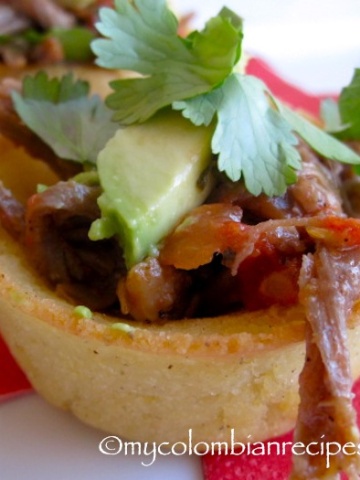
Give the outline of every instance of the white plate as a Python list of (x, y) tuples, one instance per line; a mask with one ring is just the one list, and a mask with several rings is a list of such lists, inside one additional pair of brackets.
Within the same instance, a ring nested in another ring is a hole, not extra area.
[[(202, 480), (201, 466), (199, 458), (186, 456), (162, 456), (154, 454), (150, 444), (146, 455), (136, 453), (130, 455), (130, 448), (116, 455), (103, 455), (99, 448), (100, 443), (107, 435), (82, 424), (67, 413), (51, 407), (35, 394), (29, 394), (0, 405), (0, 480), (158, 480), (162, 479), (181, 480)], [(110, 448), (119, 447), (113, 441)]]
[[(105, 435), (81, 424), (70, 415), (52, 408), (35, 395), (31, 394), (0, 405), (0, 479), (5, 480), (126, 480), (202, 480), (200, 458), (181, 456), (159, 456), (152, 466), (144, 467), (142, 463), (149, 463), (149, 457), (123, 454), (108, 456), (101, 454), (98, 447), (101, 440)], [(359, 0), (292, 0), (229, 0), (225, 3), (245, 18), (245, 37), (244, 44), (247, 51), (261, 56), (286, 78), (304, 89), (314, 92), (338, 92), (351, 78), (354, 67), (360, 66), (360, 5)], [(218, 12), (223, 4), (222, 0), (171, 0), (174, 7), (180, 12), (197, 11), (192, 25), (202, 27), (205, 20)]]

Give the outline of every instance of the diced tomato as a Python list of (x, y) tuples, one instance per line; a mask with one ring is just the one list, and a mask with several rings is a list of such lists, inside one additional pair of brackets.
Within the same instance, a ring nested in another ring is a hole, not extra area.
[[(231, 204), (219, 203), (203, 205), (193, 210), (165, 241), (160, 253), (159, 259), (162, 264), (185, 270), (195, 270), (210, 263), (220, 253), (222, 265), (228, 269), (220, 273), (208, 269), (209, 274), (206, 280), (206, 286), (202, 292), (203, 298), (202, 302), (212, 304), (212, 297), (215, 297), (224, 310), (243, 306), (250, 310), (265, 308), (275, 304), (289, 306), (298, 302), (298, 281), (302, 260), (302, 255), (317, 243), (324, 243), (328, 248), (345, 249), (360, 245), (360, 221), (338, 216), (276, 220), (271, 220), (254, 225), (246, 225), (242, 223), (242, 210)], [(299, 230), (306, 231), (309, 237), (305, 235), (303, 239), (294, 232)]]
[(242, 304), (249, 310), (253, 310), (263, 308), (267, 308), (275, 304), (287, 306), (298, 303), (298, 278), (301, 266), (301, 255), (285, 256), (281, 253), (265, 239), (258, 244), (253, 254), (246, 258), (240, 265), (236, 278), (238, 282), (239, 294), (239, 298)]
[(228, 204), (220, 204), (215, 204), (203, 205), (194, 209), (188, 217), (177, 227), (175, 231), (166, 238), (160, 252), (160, 260), (163, 265), (172, 265), (180, 269), (190, 270), (211, 262), (214, 254), (222, 252), (238, 244), (241, 240), (241, 233), (246, 230), (246, 226), (241, 223), (242, 210), (239, 207)]
[(360, 245), (360, 222), (358, 219), (333, 216), (323, 218), (318, 226), (314, 225), (307, 228), (308, 233), (315, 239), (323, 242), (329, 247), (333, 246), (337, 248), (348, 248)]

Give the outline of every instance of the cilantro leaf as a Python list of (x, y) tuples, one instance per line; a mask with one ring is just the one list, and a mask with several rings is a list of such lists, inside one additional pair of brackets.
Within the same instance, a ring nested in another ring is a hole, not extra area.
[(258, 79), (249, 75), (232, 74), (220, 87), (206, 94), (184, 101), (173, 102), (173, 109), (182, 110), (182, 114), (196, 125), (209, 125), (217, 116), (217, 123), (212, 141), (212, 150), (218, 157), (218, 169), (224, 171), (231, 180), (236, 181), (243, 177), (248, 191), (255, 195), (263, 192), (270, 196), (284, 193), (288, 184), (296, 181), (296, 171), (301, 165), (301, 158), (295, 147), (297, 140), (292, 132), (296, 132), (317, 152), (327, 158), (350, 164), (360, 164), (360, 157), (350, 148), (313, 124), (297, 113), (286, 107), (273, 97), (264, 84)]
[(342, 140), (356, 140), (360, 139), (360, 69), (355, 69), (353, 77), (349, 85), (343, 88), (337, 102), (330, 99), (325, 99), (321, 104), (321, 117), (324, 122), (326, 131)]
[(343, 123), (348, 126), (341, 134), (341, 138), (349, 140), (355, 140), (360, 139), (360, 68), (356, 69), (350, 85), (344, 88), (340, 94), (339, 105), (340, 116)]
[(294, 147), (297, 143), (297, 138), (292, 134), (290, 126), (282, 118), (277, 111), (271, 108), (266, 93), (266, 86), (258, 79), (249, 75), (238, 75), (234, 74), (227, 79), (222, 88), (223, 97), (218, 112), (218, 122), (212, 142), (213, 152), (219, 154), (218, 160), (219, 170), (224, 171), (231, 180), (238, 181), (243, 174), (245, 184), (249, 192), (258, 195), (263, 191), (270, 196), (285, 192), (288, 183), (294, 182), (296, 178), (294, 170), (300, 167), (300, 155)]
[(358, 165), (360, 164), (360, 156), (348, 146), (327, 133), (294, 111), (278, 102), (276, 103), (282, 115), (299, 135), (317, 152), (324, 157), (344, 163)]
[(45, 72), (40, 72), (33, 77), (26, 77), (23, 82), (23, 93), (13, 92), (12, 96), (15, 109), (25, 124), (53, 149), (56, 154), (61, 158), (78, 162), (95, 164), (98, 153), (104, 146), (107, 141), (119, 127), (111, 119), (112, 113), (98, 96), (89, 97), (89, 85), (85, 81), (74, 80), (70, 73), (61, 79), (56, 78), (50, 79)]
[(197, 126), (203, 125), (207, 126), (210, 125), (220, 105), (221, 97), (221, 89), (215, 89), (209, 93), (197, 96), (187, 100), (173, 102), (172, 107), (176, 110), (182, 111), (182, 115), (190, 120)]
[(248, 190), (256, 196), (263, 191), (269, 196), (282, 193), (286, 190), (287, 184), (296, 181), (295, 170), (301, 167), (300, 156), (295, 147), (298, 139), (291, 133), (291, 127), (270, 104), (266, 86), (258, 79), (249, 75), (231, 74), (221, 87), (203, 96), (183, 102), (178, 102), (173, 105), (174, 109), (183, 110), (183, 114), (197, 125), (210, 123), (216, 112), (217, 116), (217, 123), (212, 141), (212, 151), (218, 155), (218, 167), (220, 171), (224, 171), (231, 180), (238, 181), (242, 176)]
[(126, 0), (115, 0), (115, 9), (104, 8), (100, 9), (100, 21), (96, 26), (100, 33), (107, 38), (96, 39), (92, 43), (92, 48), (97, 57), (97, 63), (103, 67), (129, 70), (139, 73), (143, 77), (117, 80), (111, 83), (114, 92), (107, 97), (107, 105), (115, 111), (114, 119), (125, 124), (146, 120), (158, 110), (172, 102), (205, 93), (223, 82), (230, 73), (240, 56), (242, 36), (242, 22), (234, 13), (225, 8), (215, 17), (209, 20), (202, 32), (195, 31), (185, 38), (181, 38), (177, 33), (178, 21), (166, 4), (166, 0), (137, 0), (133, 2)]
[(349, 126), (342, 123), (339, 109), (338, 102), (330, 98), (322, 100), (320, 107), (320, 117), (324, 124), (324, 130), (331, 134), (335, 134), (344, 130)]
[(31, 100), (38, 100), (58, 104), (83, 97), (87, 96), (89, 93), (89, 86), (88, 82), (81, 80), (74, 81), (73, 76), (70, 74), (64, 76), (60, 82), (58, 78), (50, 78), (44, 71), (40, 71), (34, 77), (28, 76), (24, 78), (22, 88), (22, 95), (24, 99)]
[[(115, 9), (101, 9), (98, 30), (105, 38), (93, 41), (92, 46), (99, 65), (109, 68), (118, 68), (137, 72), (142, 76), (118, 80), (111, 83), (114, 92), (107, 97), (107, 105), (115, 111), (113, 119), (126, 125), (147, 120), (159, 109), (171, 105), (196, 125), (209, 125), (214, 122), (214, 134), (212, 140), (212, 151), (218, 155), (218, 168), (234, 181), (243, 179), (248, 190), (256, 196), (262, 192), (270, 196), (284, 193), (288, 184), (296, 182), (296, 170), (301, 167), (301, 157), (296, 147), (298, 140), (295, 132), (306, 141), (320, 154), (345, 163), (360, 164), (360, 157), (346, 146), (284, 106), (274, 98), (263, 83), (254, 77), (237, 73), (235, 68), (241, 54), (242, 20), (230, 10), (225, 8), (207, 23), (203, 31), (194, 31), (184, 39), (177, 35), (178, 22), (166, 5), (166, 0), (115, 0)], [(360, 74), (354, 80), (350, 88), (343, 93), (342, 112), (353, 130), (360, 129), (359, 123), (354, 123), (354, 116), (359, 107), (359, 103), (350, 101), (359, 94)], [(342, 124), (339, 129), (347, 128)]]
[(47, 35), (56, 38), (60, 43), (63, 49), (64, 56), (66, 60), (76, 62), (83, 62), (91, 60), (94, 57), (90, 45), (91, 41), (95, 38), (95, 33), (91, 30), (89, 28), (76, 26), (71, 28), (62, 28), (58, 27), (51, 29)]

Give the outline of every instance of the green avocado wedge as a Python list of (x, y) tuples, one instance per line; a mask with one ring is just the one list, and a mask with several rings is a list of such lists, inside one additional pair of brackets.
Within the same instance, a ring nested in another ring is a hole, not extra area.
[(195, 126), (175, 111), (168, 110), (160, 112), (146, 122), (119, 129), (100, 153), (98, 159), (98, 169), (100, 181), (103, 191), (99, 198), (101, 217), (92, 224), (89, 235), (92, 240), (97, 240), (117, 236), (124, 251), (125, 262), (128, 268), (141, 261), (144, 257), (155, 253), (160, 240), (168, 234), (188, 211), (204, 202), (214, 182), (210, 167), (212, 158), (211, 147), (212, 127)]

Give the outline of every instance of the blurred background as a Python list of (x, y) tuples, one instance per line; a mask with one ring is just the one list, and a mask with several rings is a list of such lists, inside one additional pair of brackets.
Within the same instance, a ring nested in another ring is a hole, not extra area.
[(360, 0), (170, 0), (176, 11), (180, 13), (194, 13), (191, 23), (193, 27), (202, 28), (207, 19), (217, 14), (221, 7), (225, 5), (244, 18), (244, 47), (247, 52), (260, 57), (265, 60), (286, 79), (311, 92), (318, 93), (336, 93), (350, 81), (355, 67), (360, 67)]

